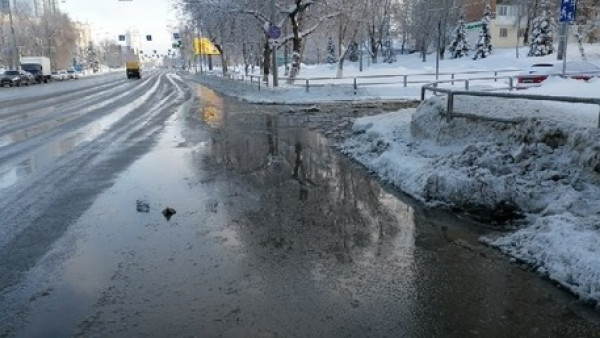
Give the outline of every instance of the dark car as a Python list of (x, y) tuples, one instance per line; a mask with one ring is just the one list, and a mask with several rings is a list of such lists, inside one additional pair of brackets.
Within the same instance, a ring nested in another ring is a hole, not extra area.
[(35, 75), (30, 72), (26, 71), (23, 71), (23, 73), (27, 76), (28, 80), (27, 84), (29, 85), (39, 83), (38, 80)]
[(4, 87), (5, 86), (15, 86), (28, 85), (32, 84), (35, 80), (31, 75), (26, 72), (22, 70), (5, 70), (0, 79), (0, 85)]
[(42, 66), (38, 64), (30, 64), (24, 63), (26, 64), (21, 64), (21, 68), (25, 71), (32, 74), (34, 76), (35, 80), (36, 83), (40, 83), (44, 82), (44, 76), (42, 70)]

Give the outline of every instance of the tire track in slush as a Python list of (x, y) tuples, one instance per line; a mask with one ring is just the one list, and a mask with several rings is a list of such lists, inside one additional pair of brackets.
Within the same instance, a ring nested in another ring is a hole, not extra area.
[[(70, 151), (48, 163), (48, 167), (31, 174), (27, 179), (4, 190), (0, 188), (0, 217), (2, 224), (0, 231), (0, 255), (5, 258), (0, 261), (0, 302), (3, 293), (10, 292), (25, 272), (31, 268), (51, 247), (54, 242), (64, 234), (70, 224), (75, 220), (91, 205), (98, 194), (111, 186), (116, 175), (124, 170), (153, 146), (159, 133), (163, 130), (165, 121), (178, 109), (184, 109), (192, 98), (191, 90), (178, 83), (171, 76), (163, 74), (157, 77), (155, 86), (143, 96), (134, 100), (132, 104), (121, 107), (114, 113), (96, 122), (96, 124), (105, 124), (104, 128), (95, 129), (93, 123), (80, 128), (80, 134), (86, 135), (85, 140), (75, 145)], [(65, 140), (60, 136), (55, 136), (50, 143), (58, 144)]]
[(152, 83), (147, 80), (138, 86), (133, 87), (129, 86), (121, 88), (125, 86), (110, 87), (105, 91), (97, 92), (89, 98), (82, 97), (72, 98), (66, 103), (64, 107), (53, 108), (49, 111), (48, 107), (31, 112), (26, 109), (28, 108), (19, 106), (21, 116), (20, 121), (1, 127), (4, 121), (0, 122), (0, 149), (13, 143), (17, 143), (34, 137), (75, 119), (90, 113), (101, 114), (108, 106), (128, 101), (127, 97), (137, 92), (144, 92)]

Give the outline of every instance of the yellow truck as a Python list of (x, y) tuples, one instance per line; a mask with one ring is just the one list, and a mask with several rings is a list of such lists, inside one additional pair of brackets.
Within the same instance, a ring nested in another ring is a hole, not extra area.
[(129, 61), (127, 62), (126, 63), (126, 74), (128, 79), (134, 78), (141, 79), (141, 71), (140, 62), (138, 61)]

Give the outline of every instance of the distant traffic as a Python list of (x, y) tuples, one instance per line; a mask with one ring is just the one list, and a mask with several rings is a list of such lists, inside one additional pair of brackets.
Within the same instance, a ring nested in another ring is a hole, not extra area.
[(19, 69), (0, 70), (0, 87), (15, 87), (28, 86), (36, 84), (47, 83), (53, 81), (61, 81), (73, 79), (78, 79), (83, 73), (73, 68), (53, 71), (51, 66), (51, 62), (49, 58), (42, 56), (31, 56), (27, 57), (22, 57), (20, 61), (20, 65)]

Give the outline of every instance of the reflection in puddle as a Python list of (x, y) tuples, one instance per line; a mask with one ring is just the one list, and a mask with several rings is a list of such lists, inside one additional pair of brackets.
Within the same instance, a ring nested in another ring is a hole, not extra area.
[(415, 241), (413, 215), (413, 209), (383, 190), (381, 186), (332, 149), (327, 139), (301, 127), (307, 116), (278, 115), (275, 110), (283, 108), (247, 105), (244, 110), (237, 107), (237, 103), (222, 99), (210, 89), (199, 87), (200, 103), (199, 114), (207, 124), (220, 127), (209, 145), (213, 164), (223, 168), (228, 172), (237, 172), (261, 191), (263, 205), (261, 210), (246, 217), (256, 220), (266, 232), (260, 242), (275, 249), (287, 246), (275, 244), (291, 242), (290, 247), (301, 247), (307, 250), (324, 252), (343, 263), (382, 259), (405, 260), (401, 265), (406, 266), (411, 264)]
[(210, 89), (206, 87), (198, 86), (197, 95), (202, 98), (203, 101), (200, 109), (198, 112), (200, 119), (204, 121), (211, 126), (215, 127), (222, 126), (224, 122), (225, 114), (224, 104), (223, 100), (217, 93)]

